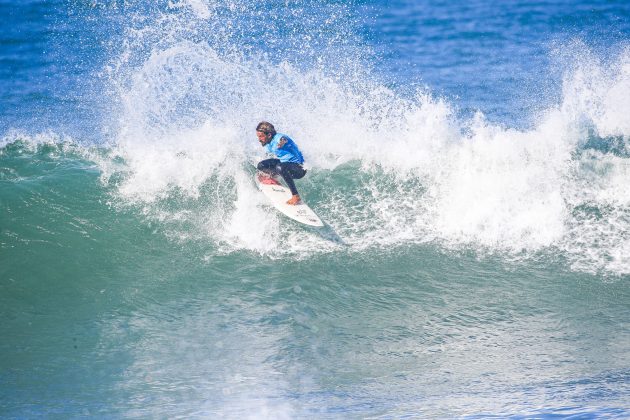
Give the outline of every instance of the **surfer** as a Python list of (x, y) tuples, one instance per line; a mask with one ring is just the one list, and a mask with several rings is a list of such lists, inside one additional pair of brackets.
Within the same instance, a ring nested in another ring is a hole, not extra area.
[(277, 133), (274, 127), (271, 123), (263, 121), (258, 124), (256, 128), (256, 134), (260, 143), (267, 151), (267, 152), (276, 156), (276, 158), (266, 159), (258, 163), (257, 168), (260, 171), (273, 176), (278, 174), (282, 176), (291, 192), (292, 196), (287, 202), (287, 204), (294, 205), (300, 203), (300, 198), (293, 179), (301, 179), (306, 174), (306, 170), (302, 166), (304, 160), (302, 154), (293, 140), (285, 134)]

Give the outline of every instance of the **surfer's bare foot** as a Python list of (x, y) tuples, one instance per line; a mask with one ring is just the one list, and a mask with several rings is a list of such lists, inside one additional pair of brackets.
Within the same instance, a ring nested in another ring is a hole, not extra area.
[(299, 195), (293, 195), (286, 203), (290, 205), (294, 205), (299, 204), (301, 200)]

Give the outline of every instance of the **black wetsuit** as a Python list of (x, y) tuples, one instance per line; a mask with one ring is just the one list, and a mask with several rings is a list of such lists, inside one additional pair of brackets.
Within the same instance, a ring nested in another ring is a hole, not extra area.
[(257, 168), (260, 171), (272, 175), (281, 175), (291, 191), (292, 195), (298, 195), (298, 193), (293, 180), (302, 178), (306, 173), (301, 164), (292, 162), (282, 162), (278, 159), (272, 159), (274, 158), (264, 160), (258, 163)]

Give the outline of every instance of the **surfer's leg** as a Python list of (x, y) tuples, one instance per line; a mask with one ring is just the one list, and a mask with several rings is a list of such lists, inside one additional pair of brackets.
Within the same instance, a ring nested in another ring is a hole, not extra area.
[(281, 175), (285, 181), (291, 192), (293, 196), (297, 196), (298, 194), (295, 184), (293, 179), (300, 179), (305, 175), (306, 171), (302, 167), (302, 166), (296, 163), (287, 162), (283, 162), (278, 164), (277, 166)]
[(287, 165), (287, 169), (290, 173), (293, 179), (300, 179), (304, 177), (306, 173), (306, 169), (303, 169), (302, 165), (295, 163), (290, 163)]
[(280, 173), (279, 169), (279, 165), (280, 163), (279, 159), (267, 159), (258, 163), (257, 168), (260, 171), (266, 173), (270, 175), (276, 175)]

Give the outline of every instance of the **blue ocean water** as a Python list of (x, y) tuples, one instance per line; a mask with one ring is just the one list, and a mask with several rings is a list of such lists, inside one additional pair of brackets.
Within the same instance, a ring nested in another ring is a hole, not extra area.
[[(622, 1), (513, 1), (509, 2), (375, 1), (132, 1), (0, 1), (0, 206), (0, 418), (60, 417), (277, 418), (627, 418), (630, 414), (630, 41), (630, 4)], [(297, 184), (304, 198), (329, 225), (323, 230), (305, 228), (274, 211), (255, 188), (251, 166), (263, 156), (253, 131), (259, 120), (269, 120), (296, 140), (306, 157), (309, 174)]]

